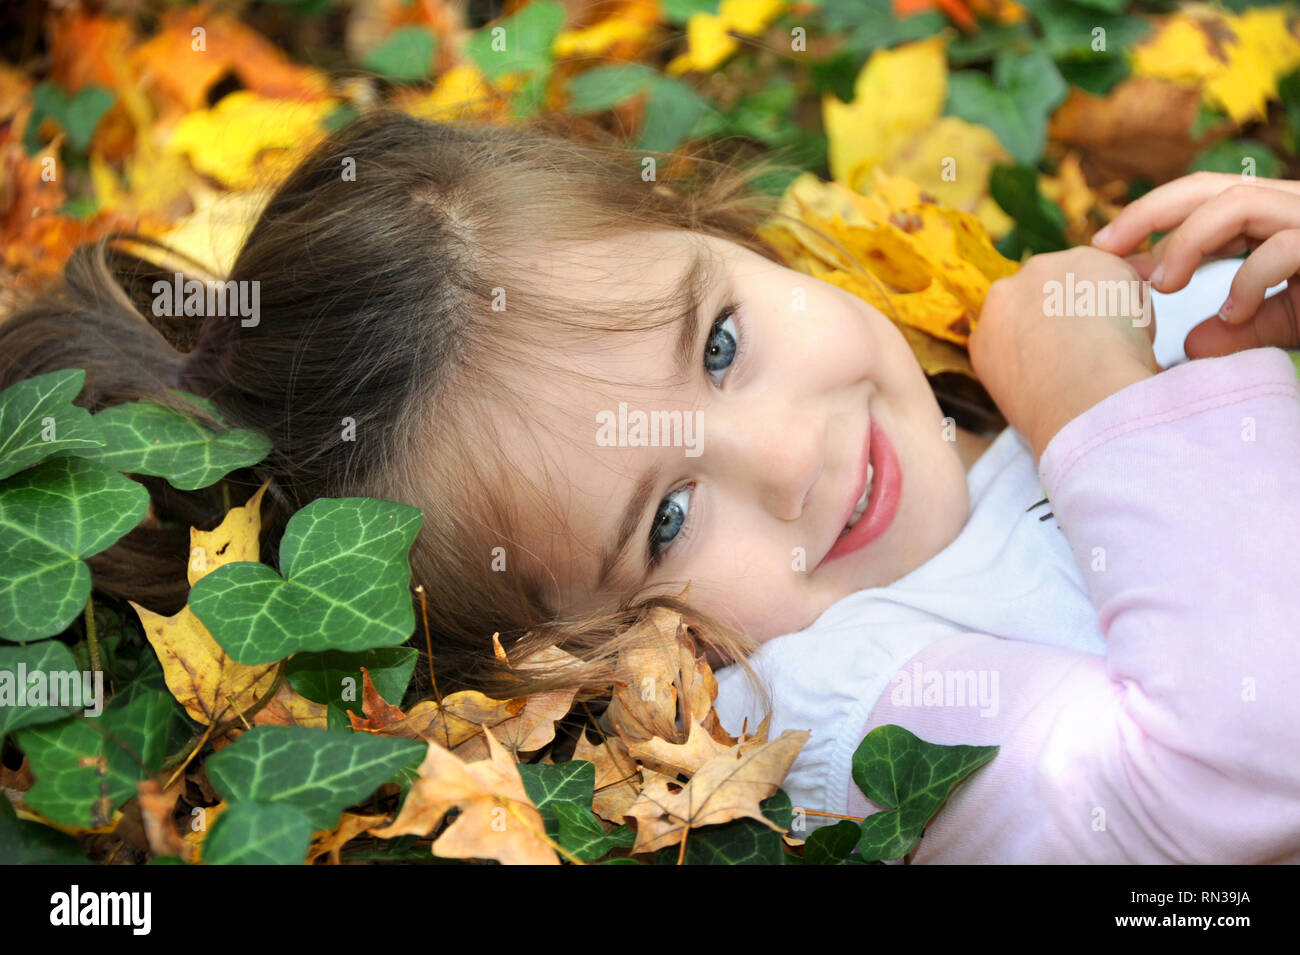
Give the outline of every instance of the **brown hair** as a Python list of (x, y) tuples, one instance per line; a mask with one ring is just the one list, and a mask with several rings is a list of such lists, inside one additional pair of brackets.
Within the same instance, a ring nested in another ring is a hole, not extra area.
[[(77, 402), (91, 410), (142, 397), (197, 410), (161, 390), (178, 387), (211, 399), (229, 424), (265, 433), (274, 445), (266, 461), (199, 492), (179, 492), (160, 479), (143, 478), (154, 502), (149, 519), (90, 562), (96, 590), (172, 614), (185, 605), (188, 526), (213, 527), (228, 506), (231, 487), (245, 500), (268, 476), (274, 479), (263, 505), (263, 561), (276, 567), (279, 539), (291, 513), (318, 497), (371, 496), (419, 506), (425, 519), (410, 556), (414, 579), (426, 592), (440, 691), (469, 687), (512, 697), (563, 686), (608, 687), (613, 659), (635, 636), (633, 625), (654, 605), (681, 611), (696, 639), (754, 675), (744, 657), (756, 646), (744, 633), (672, 596), (626, 597), (595, 617), (566, 617), (545, 604), (537, 560), (519, 550), (510, 532), (524, 497), (546, 508), (544, 492), (525, 493), (482, 408), (488, 399), (528, 415), (528, 398), (509, 389), (511, 362), (543, 360), (561, 328), (582, 334), (657, 327), (670, 321), (700, 290), (687, 288), (660, 303), (599, 303), (544, 296), (510, 253), (544, 237), (557, 242), (614, 236), (641, 229), (680, 230), (723, 237), (780, 263), (757, 233), (762, 220), (776, 213), (776, 198), (753, 188), (757, 177), (785, 167), (768, 161), (741, 169), (694, 157), (692, 177), (664, 183), (662, 172), (682, 159), (560, 133), (553, 118), (510, 127), (471, 121), (438, 124), (380, 109), (326, 137), (275, 191), (246, 238), (226, 279), (259, 283), (260, 321), (244, 328), (237, 317), (166, 318), (149, 307), (154, 281), (171, 281), (178, 257), (162, 243), (124, 232), (75, 249), (57, 287), (0, 322), (0, 386), (62, 368), (86, 368), (86, 385)], [(502, 665), (493, 654), (492, 633), (499, 632), (513, 665), (556, 643), (586, 662), (580, 667), (518, 671)], [(509, 335), (492, 321), (492, 299), (507, 289)], [(490, 569), (497, 545), (510, 555), (505, 573)], [(643, 179), (645, 157), (654, 156), (661, 182)], [(186, 277), (206, 277), (203, 264), (187, 260)], [(345, 416), (354, 420), (355, 440), (342, 440)], [(355, 163), (355, 177), (342, 175), (347, 159)]]
[[(758, 229), (777, 209), (778, 199), (754, 187), (758, 178), (789, 167), (767, 160), (739, 169), (725, 162), (659, 154), (577, 137), (556, 117), (508, 127), (473, 121), (435, 123), (380, 109), (327, 136), (275, 190), (248, 235), (226, 279), (260, 283), (260, 321), (245, 328), (236, 317), (160, 318), (149, 305), (154, 281), (170, 281), (181, 256), (152, 239), (121, 233), (75, 249), (57, 286), (0, 323), (0, 386), (62, 368), (86, 368), (86, 386), (76, 402), (91, 410), (144, 397), (204, 415), (164, 389), (178, 387), (211, 399), (230, 425), (261, 431), (273, 444), (267, 460), (198, 492), (179, 492), (160, 479), (142, 478), (154, 502), (147, 521), (89, 562), (96, 590), (170, 615), (186, 605), (188, 527), (213, 528), (230, 504), (231, 488), (242, 502), (268, 477), (274, 478), (263, 504), (262, 560), (275, 567), (284, 524), (294, 512), (317, 497), (374, 496), (420, 507), (425, 519), (410, 556), (414, 580), (425, 589), (440, 691), (474, 688), (502, 698), (562, 687), (608, 688), (615, 656), (638, 639), (636, 625), (655, 605), (680, 612), (697, 642), (742, 666), (766, 709), (771, 697), (745, 658), (756, 646), (745, 633), (673, 596), (622, 595), (600, 614), (580, 618), (556, 613), (542, 595), (543, 568), (510, 534), (522, 505), (554, 509), (545, 491), (524, 486), (492, 429), (488, 401), (528, 418), (530, 398), (510, 389), (512, 363), (544, 361), (562, 329), (599, 341), (606, 332), (651, 329), (668, 323), (701, 293), (697, 284), (655, 303), (597, 303), (547, 294), (511, 252), (548, 241), (583, 241), (641, 230), (682, 230), (725, 238), (784, 265)], [(497, 661), (491, 643), (497, 631), (513, 665), (555, 644), (586, 662), (520, 672)], [(509, 335), (493, 319), (492, 301), (507, 291)], [(494, 547), (506, 547), (506, 571), (491, 569)], [(655, 157), (660, 182), (642, 179), (648, 156)], [(692, 171), (678, 181), (664, 181), (663, 172), (680, 165)], [(189, 277), (206, 277), (203, 264), (186, 259)], [(356, 440), (343, 440), (344, 418), (353, 418)], [(344, 176), (345, 159), (355, 163), (355, 177)], [(419, 625), (411, 643), (424, 647)]]

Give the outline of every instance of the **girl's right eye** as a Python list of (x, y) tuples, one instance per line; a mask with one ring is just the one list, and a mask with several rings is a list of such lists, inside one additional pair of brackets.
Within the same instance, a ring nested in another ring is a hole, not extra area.
[[(649, 567), (653, 568), (658, 565), (669, 546), (680, 536), (686, 536), (690, 532), (686, 528), (692, 486), (688, 485), (670, 492), (660, 503), (651, 530), (649, 548)], [(722, 382), (711, 377), (716, 372), (725, 373), (737, 360), (741, 351), (737, 343), (736, 325), (733, 319), (738, 309), (738, 303), (732, 302), (725, 306), (713, 324), (706, 347), (704, 363), (712, 381), (720, 387)], [(680, 504), (674, 502), (674, 495), (686, 494), (684, 502)]]

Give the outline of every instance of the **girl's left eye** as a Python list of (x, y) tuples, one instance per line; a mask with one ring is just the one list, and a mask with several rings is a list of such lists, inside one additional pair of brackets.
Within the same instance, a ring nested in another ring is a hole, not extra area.
[[(649, 545), (649, 566), (653, 568), (658, 565), (667, 549), (680, 537), (689, 534), (689, 505), (692, 486), (687, 485), (671, 492), (661, 501), (652, 526)], [(723, 381), (712, 377), (714, 372), (724, 374), (738, 358), (740, 351), (734, 317), (740, 306), (733, 302), (724, 307), (712, 326), (704, 354), (704, 364), (714, 383), (720, 387)], [(684, 495), (684, 500), (674, 499), (674, 495)]]
[(712, 380), (720, 387), (723, 382), (719, 379), (712, 379), (713, 372), (725, 372), (736, 359), (738, 352), (738, 332), (734, 318), (738, 308), (738, 303), (728, 303), (719, 315), (711, 328), (705, 351), (704, 362)]

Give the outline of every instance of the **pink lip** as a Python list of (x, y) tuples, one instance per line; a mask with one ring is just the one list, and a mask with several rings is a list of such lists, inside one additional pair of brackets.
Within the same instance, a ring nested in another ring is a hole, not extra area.
[(901, 470), (895, 451), (874, 416), (870, 428), (870, 439), (861, 466), (860, 477), (838, 527), (841, 531), (847, 523), (866, 485), (866, 467), (869, 460), (874, 470), (874, 482), (867, 509), (860, 520), (848, 533), (838, 537), (823, 559), (822, 564), (861, 549), (882, 535), (892, 523), (901, 498)]

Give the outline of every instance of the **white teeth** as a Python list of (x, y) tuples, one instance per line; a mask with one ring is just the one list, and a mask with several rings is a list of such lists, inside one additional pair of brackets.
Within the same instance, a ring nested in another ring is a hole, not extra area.
[(854, 526), (865, 513), (873, 486), (874, 476), (874, 469), (869, 461), (867, 475), (867, 484), (845, 528), (841, 531), (841, 536)]

